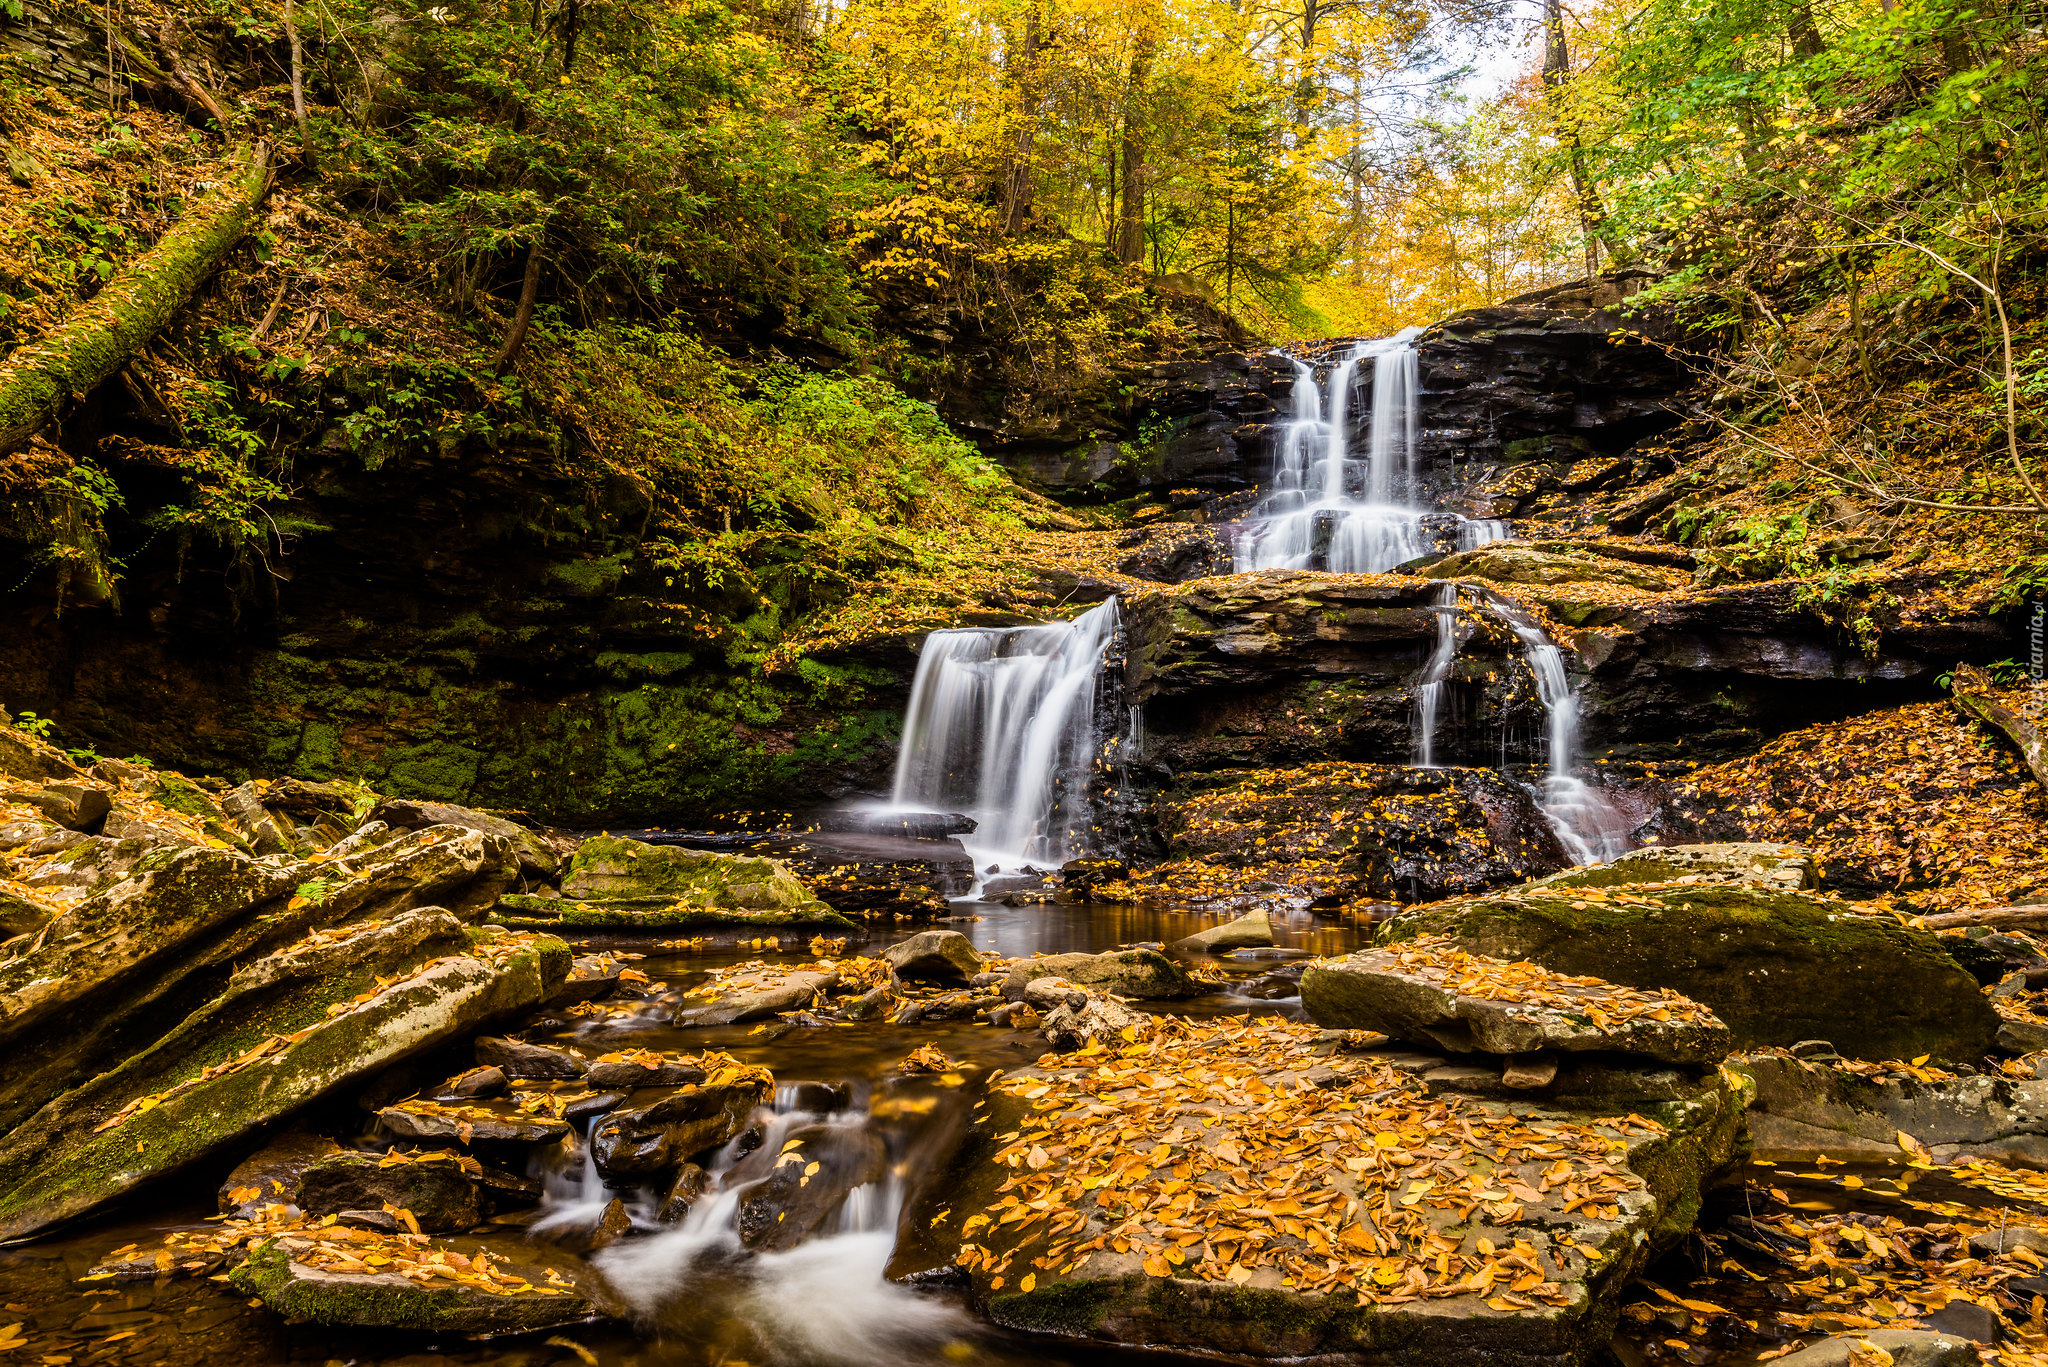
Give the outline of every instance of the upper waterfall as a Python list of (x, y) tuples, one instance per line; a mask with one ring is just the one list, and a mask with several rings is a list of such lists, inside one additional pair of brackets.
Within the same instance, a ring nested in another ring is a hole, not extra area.
[(1105, 667), (1121, 627), (1117, 600), (1111, 598), (1070, 621), (1009, 628), (961, 628), (931, 632), (921, 651), (895, 772), (892, 801), (899, 807), (963, 812), (977, 821), (977, 831), (964, 841), (981, 861), (1058, 863), (1085, 851), (1095, 818), (1087, 782), (1104, 739), (1100, 729), (1116, 712), (1100, 706)]

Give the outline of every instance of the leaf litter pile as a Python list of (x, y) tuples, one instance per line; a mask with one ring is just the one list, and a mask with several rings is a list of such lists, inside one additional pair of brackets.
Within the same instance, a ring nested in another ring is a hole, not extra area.
[(1639, 1022), (1715, 1026), (1720, 1020), (1706, 1007), (1669, 989), (1646, 991), (1619, 986), (1596, 977), (1561, 974), (1526, 961), (1508, 961), (1464, 951), (1449, 936), (1425, 936), (1375, 951), (1375, 957), (1390, 956), (1401, 972), (1468, 997), (1516, 1005), (1543, 1007), (1586, 1017), (1603, 1030)]
[[(1662, 1134), (1658, 1124), (1633, 1115), (1588, 1124), (1536, 1117), (1530, 1109), (1454, 1096), (1429, 1098), (1419, 1080), (1371, 1056), (1338, 1052), (1322, 1030), (1285, 1020), (1163, 1018), (1069, 1055), (1046, 1055), (1034, 1069), (996, 1081), (995, 1115), (1023, 1105), (1023, 1118), (999, 1136), (996, 1161), (1012, 1169), (994, 1204), (963, 1221), (957, 1261), (997, 1291), (1074, 1273), (1099, 1258), (1149, 1274), (1357, 1296), (1359, 1304), (1394, 1304), (1471, 1294), (1502, 1313), (1570, 1303), (1569, 1283), (1610, 1254), (1600, 1246), (1641, 1181), (1623, 1166), (1630, 1137)], [(1470, 1240), (1450, 1228), (1475, 1221), (1485, 1230)]]

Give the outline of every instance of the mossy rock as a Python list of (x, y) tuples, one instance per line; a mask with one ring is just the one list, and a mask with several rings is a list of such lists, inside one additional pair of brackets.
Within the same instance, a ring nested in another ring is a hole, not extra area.
[(534, 1265), (542, 1256), (528, 1248), (504, 1267), (534, 1283), (529, 1289), (499, 1294), (438, 1278), (423, 1283), (397, 1274), (353, 1275), (322, 1271), (292, 1260), (288, 1240), (272, 1242), (254, 1251), (243, 1265), (230, 1274), (229, 1283), (239, 1292), (259, 1298), (269, 1309), (293, 1323), (490, 1335), (537, 1331), (583, 1321), (606, 1313), (603, 1295), (587, 1285), (592, 1274), (565, 1254), (551, 1252), (545, 1256), (550, 1267), (572, 1269), (564, 1287), (545, 1282), (546, 1272)]
[(1121, 997), (1141, 999), (1175, 999), (1199, 996), (1216, 989), (1214, 984), (1195, 978), (1182, 964), (1154, 950), (1134, 949), (1097, 954), (1071, 953), (1015, 961), (1003, 986), (1004, 995), (1016, 1000), (1023, 996), (1025, 986), (1034, 979), (1051, 976)]
[(663, 930), (739, 929), (744, 930), (808, 929), (859, 930), (856, 923), (820, 902), (789, 910), (739, 911), (678, 904), (667, 898), (627, 898), (586, 901), (514, 893), (501, 898), (488, 920), (512, 928), (562, 930)]
[(655, 898), (716, 910), (832, 914), (781, 860), (725, 854), (670, 845), (654, 845), (621, 837), (601, 836), (585, 841), (573, 855), (561, 888), (566, 898), (578, 901)]
[(1680, 577), (1625, 562), (1588, 555), (1558, 554), (1511, 543), (1494, 543), (1471, 550), (1455, 553), (1417, 571), (1422, 577), (1433, 579), (1473, 578), (1501, 584), (1546, 585), (1587, 582), (1613, 583), (1653, 592), (1669, 591), (1681, 582)]
[(1636, 887), (1605, 896), (1595, 889), (1539, 890), (1418, 909), (1392, 919), (1379, 932), (1384, 942), (1447, 934), (1471, 951), (1643, 989), (1670, 988), (1711, 1008), (1731, 1028), (1737, 1048), (1784, 1045), (1821, 1037), (1852, 1058), (1889, 1059), (1929, 1054), (1941, 1061), (1974, 1062), (1991, 1049), (1999, 1019), (1972, 979), (1929, 933), (1863, 914), (1834, 899), (1751, 886), (1703, 884)]

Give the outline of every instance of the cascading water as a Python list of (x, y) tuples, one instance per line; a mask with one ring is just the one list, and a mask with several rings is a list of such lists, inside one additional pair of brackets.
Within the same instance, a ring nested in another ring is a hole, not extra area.
[[(1236, 541), (1235, 570), (1323, 568), (1336, 573), (1381, 573), (1430, 550), (1422, 525), (1426, 510), (1417, 506), (1414, 468), (1420, 389), (1419, 355), (1412, 341), (1421, 330), (1412, 328), (1390, 337), (1361, 343), (1331, 368), (1325, 389), (1318, 389), (1313, 368), (1296, 359), (1291, 421), (1283, 428), (1269, 495)], [(1363, 462), (1352, 458), (1352, 400), (1360, 368), (1371, 361), (1371, 398)], [(1461, 550), (1508, 534), (1505, 522), (1462, 521), (1457, 532)]]
[(1456, 652), (1456, 619), (1459, 597), (1457, 584), (1445, 583), (1433, 608), (1437, 624), (1437, 639), (1431, 655), (1415, 687), (1414, 756), (1414, 763), (1421, 768), (1434, 768), (1434, 744), (1440, 705)]
[(1103, 740), (1099, 730), (1100, 703), (1106, 664), (1121, 628), (1117, 602), (1112, 598), (1070, 621), (1015, 628), (941, 630), (928, 635), (921, 652), (894, 779), (893, 807), (962, 812), (976, 819), (978, 829), (966, 843), (979, 863), (1060, 862), (1085, 850), (1095, 818), (1087, 781)]
[(1510, 601), (1489, 595), (1488, 607), (1521, 641), (1547, 718), (1546, 773), (1540, 789), (1540, 807), (1575, 866), (1608, 861), (1632, 848), (1629, 823), (1600, 789), (1585, 782), (1576, 772), (1580, 731), (1579, 700), (1569, 681), (1561, 652), (1536, 622)]

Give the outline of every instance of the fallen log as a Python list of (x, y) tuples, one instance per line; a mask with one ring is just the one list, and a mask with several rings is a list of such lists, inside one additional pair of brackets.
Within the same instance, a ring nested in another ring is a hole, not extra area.
[(0, 455), (19, 450), (74, 394), (83, 395), (113, 375), (181, 309), (249, 228), (269, 180), (269, 146), (259, 140), (232, 153), (220, 182), (149, 250), (126, 265), (102, 290), (41, 340), (18, 347), (0, 366)]
[(1967, 716), (1983, 722), (2003, 734), (2019, 751), (2030, 773), (2044, 789), (2048, 789), (2048, 739), (2028, 717), (1998, 701), (1990, 681), (1980, 670), (1960, 664), (1952, 674), (1951, 697), (1954, 705)]
[(1920, 924), (1930, 931), (1969, 927), (2008, 928), (2048, 927), (2048, 904), (1980, 908), (1927, 915), (1920, 918)]

